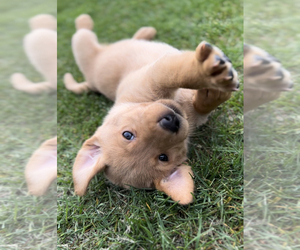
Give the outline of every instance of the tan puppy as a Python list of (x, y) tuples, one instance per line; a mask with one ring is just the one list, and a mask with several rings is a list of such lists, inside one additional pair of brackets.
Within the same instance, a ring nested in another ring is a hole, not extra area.
[(29, 193), (33, 195), (39, 196), (44, 194), (47, 190), (51, 183), (56, 179), (57, 175), (57, 137), (48, 140), (43, 143), (33, 154), (26, 165), (25, 174), (27, 184)]
[(244, 112), (250, 111), (263, 104), (279, 98), (281, 91), (289, 91), (293, 86), (290, 73), (282, 67), (281, 63), (275, 58), (269, 54), (265, 51), (257, 47), (248, 45), (244, 45)]
[(26, 54), (28, 58), (31, 63), (35, 68), (44, 78), (46, 82), (33, 83), (27, 79), (24, 75), (20, 73), (16, 73), (11, 76), (11, 82), (14, 87), (19, 90), (32, 94), (37, 94), (43, 92), (55, 91), (57, 88), (57, 45), (56, 20), (53, 16), (45, 14), (41, 14), (34, 17), (29, 20), (31, 32), (24, 37), (23, 45)]
[(155, 37), (156, 31), (153, 27), (144, 27), (137, 31), (133, 38), (106, 45), (98, 44), (96, 35), (91, 31), (93, 22), (89, 15), (80, 15), (75, 22), (77, 30), (72, 39), (72, 50), (77, 63), (87, 82), (78, 84), (68, 72), (63, 79), (67, 88), (77, 94), (87, 90), (92, 90), (100, 92), (116, 102), (102, 124), (91, 138), (84, 143), (76, 158), (73, 169), (73, 175), (75, 191), (78, 195), (83, 195), (86, 191), (89, 182), (98, 172), (103, 171), (108, 179), (115, 184), (127, 188), (131, 186), (139, 188), (155, 188), (162, 191), (181, 204), (187, 204), (193, 201), (193, 173), (190, 166), (185, 165), (189, 135), (195, 127), (205, 122), (209, 113), (220, 104), (230, 98), (230, 91), (237, 90), (239, 85), (236, 72), (233, 68), (230, 61), (221, 50), (205, 42), (200, 43), (195, 51), (180, 51), (166, 44), (147, 41)]

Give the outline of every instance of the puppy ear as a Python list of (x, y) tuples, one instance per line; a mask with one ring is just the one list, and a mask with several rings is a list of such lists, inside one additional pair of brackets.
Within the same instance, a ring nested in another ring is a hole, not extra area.
[(182, 165), (177, 168), (175, 172), (174, 172), (169, 176), (160, 180), (155, 181), (155, 185), (156, 189), (157, 189), (164, 192), (171, 197), (174, 201), (178, 201), (180, 205), (185, 205), (191, 203), (193, 200), (194, 183), (193, 178), (192, 180), (193, 173), (190, 166)]
[(208, 58), (210, 54), (213, 50), (213, 49), (212, 45), (204, 41), (200, 43), (196, 49), (196, 57), (198, 61), (203, 62)]
[(27, 164), (25, 170), (25, 175), (29, 193), (33, 195), (40, 196), (45, 193), (52, 182), (57, 176), (57, 136), (51, 139), (44, 142), (33, 154)]
[(82, 147), (78, 153), (73, 167), (73, 179), (74, 183), (75, 193), (80, 196), (84, 195), (87, 189), (87, 187), (91, 179), (99, 172), (104, 170), (105, 166), (102, 152), (97, 139), (95, 135), (89, 139), (85, 141)]

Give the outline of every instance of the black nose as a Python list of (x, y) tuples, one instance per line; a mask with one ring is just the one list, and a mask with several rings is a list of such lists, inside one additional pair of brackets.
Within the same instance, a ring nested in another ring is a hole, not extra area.
[(169, 114), (165, 116), (158, 122), (163, 129), (168, 130), (175, 133), (178, 132), (178, 131), (180, 127), (180, 122), (176, 115), (174, 114)]

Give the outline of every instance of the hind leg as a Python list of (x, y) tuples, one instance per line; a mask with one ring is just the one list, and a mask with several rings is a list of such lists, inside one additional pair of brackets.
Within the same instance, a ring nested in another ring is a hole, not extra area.
[(74, 79), (72, 75), (70, 73), (66, 73), (64, 76), (64, 83), (66, 88), (72, 92), (77, 94), (81, 94), (81, 93), (89, 91), (91, 88), (89, 86), (88, 82), (77, 83)]
[(147, 40), (149, 41), (153, 39), (157, 32), (155, 28), (151, 27), (143, 27), (141, 28), (134, 34), (133, 39), (143, 40)]
[(45, 92), (50, 92), (55, 91), (55, 89), (50, 82), (45, 81), (47, 82), (34, 83), (28, 80), (25, 75), (24, 75), (20, 73), (16, 73), (11, 76), (11, 82), (14, 88), (27, 93), (34, 94), (39, 94)]
[(92, 30), (94, 25), (92, 18), (88, 15), (87, 14), (83, 14), (79, 16), (75, 19), (75, 24), (76, 30), (83, 29), (85, 29)]
[(71, 91), (78, 94), (82, 93), (90, 89), (90, 85), (88, 82), (92, 82), (93, 70), (95, 64), (95, 60), (101, 51), (103, 47), (99, 44), (95, 33), (91, 31), (93, 27), (93, 21), (89, 15), (83, 14), (76, 18), (75, 25), (77, 30), (72, 39), (72, 49), (75, 60), (80, 70), (83, 74), (87, 82), (77, 83), (74, 79), (70, 73), (66, 73), (64, 77), (64, 83), (66, 88)]
[(84, 75), (88, 81), (92, 73), (95, 59), (103, 48), (98, 42), (97, 37), (95, 33), (90, 30), (93, 26), (93, 22), (90, 16), (84, 14), (77, 17), (75, 21), (75, 25), (77, 29), (76, 33), (72, 36), (72, 50), (77, 64), (81, 71)]

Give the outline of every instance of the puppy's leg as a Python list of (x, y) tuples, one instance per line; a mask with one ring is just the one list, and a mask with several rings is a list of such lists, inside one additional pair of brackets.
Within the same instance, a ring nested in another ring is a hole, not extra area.
[(196, 49), (196, 51), (192, 52), (188, 51), (171, 55), (167, 54), (152, 65), (151, 65), (147, 71), (147, 76), (150, 80), (148, 84), (157, 90), (170, 90), (179, 88), (200, 89), (215, 89), (227, 92), (238, 90), (239, 84), (236, 71), (234, 70), (230, 61), (221, 50), (205, 42), (201, 42)]
[(251, 110), (255, 109), (260, 106), (266, 103), (268, 103), (279, 98), (281, 94), (281, 92), (270, 92), (262, 90), (252, 89), (247, 89), (245, 90), (244, 91), (244, 113), (245, 113)]
[(75, 19), (75, 26), (77, 30), (81, 29), (85, 29), (92, 30), (94, 25), (92, 18), (88, 15), (87, 14), (83, 14), (79, 16)]
[(134, 34), (133, 39), (144, 40), (148, 40), (148, 41), (152, 40), (155, 36), (157, 32), (155, 28), (151, 27), (143, 27), (141, 28)]
[(16, 73), (12, 75), (10, 80), (14, 88), (31, 94), (37, 94), (45, 92), (50, 92), (55, 90), (52, 86), (52, 84), (48, 82), (46, 82), (34, 83), (28, 80), (23, 74), (19, 73)]
[(64, 83), (66, 88), (71, 91), (77, 94), (80, 94), (89, 90), (90, 89), (87, 82), (78, 83), (74, 80), (73, 76), (69, 73), (66, 73), (64, 76)]
[(28, 34), (24, 38), (23, 44), (24, 50), (30, 62), (34, 67), (44, 78), (46, 82), (37, 83), (33, 83), (26, 78), (23, 74), (18, 73), (11, 75), (11, 81), (14, 87), (19, 90), (29, 93), (33, 94), (37, 94), (43, 92), (55, 91), (57, 88), (57, 35), (56, 31), (48, 29), (47, 27), (51, 27), (54, 29), (56, 26), (56, 22), (55, 18), (49, 15), (39, 15), (29, 20), (33, 30)]
[(199, 90), (195, 91), (195, 94), (193, 98), (193, 106), (197, 113), (204, 115), (208, 114), (215, 109), (221, 104), (226, 101), (231, 97), (231, 92), (223, 92), (218, 90), (210, 89), (201, 89), (203, 90)]
[(90, 89), (88, 82), (92, 81), (94, 62), (99, 53), (101, 53), (103, 47), (99, 44), (96, 36), (91, 30), (93, 27), (93, 21), (89, 15), (84, 14), (76, 18), (75, 24), (77, 31), (72, 38), (72, 46), (73, 54), (75, 58), (77, 64), (80, 70), (83, 74), (86, 80), (87, 81), (79, 84), (75, 81), (70, 73), (66, 73), (64, 77), (64, 81), (66, 88), (75, 93), (79, 94)]
[(218, 90), (210, 89), (195, 90), (187, 89), (181, 89), (176, 92), (175, 101), (180, 104), (182, 108), (186, 111), (188, 120), (190, 127), (190, 131), (193, 131), (197, 127), (203, 124), (207, 121), (209, 114), (222, 103), (228, 100), (231, 96), (231, 92), (223, 92)]

